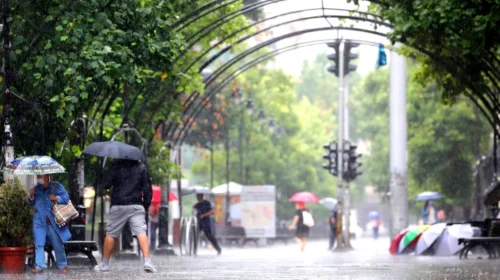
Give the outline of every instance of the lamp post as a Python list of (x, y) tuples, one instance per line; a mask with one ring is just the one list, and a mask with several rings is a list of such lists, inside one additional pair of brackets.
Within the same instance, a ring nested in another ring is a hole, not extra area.
[[(159, 211), (158, 237), (158, 247), (154, 251), (154, 255), (175, 255), (173, 248), (168, 239), (169, 235), (169, 203), (170, 183), (171, 179), (169, 174), (167, 177), (166, 187), (162, 187), (161, 203)], [(172, 155), (172, 146), (169, 142), (166, 147), (169, 149), (170, 157), (170, 161), (176, 155)], [(160, 151), (162, 152), (165, 148), (164, 146)]]
[[(10, 87), (12, 70), (10, 66), (10, 50), (11, 46), (10, 39), (10, 26), (8, 20), (10, 16), (10, 6), (8, 0), (2, 1), (3, 7), (3, 24), (2, 28), (3, 40), (4, 62), (4, 73), (5, 77), (4, 81), (3, 98), (3, 115), (4, 133), (2, 141), (2, 151), (4, 154), (4, 166), (8, 165), (8, 164), (14, 160), (14, 152), (13, 139), (10, 126)], [(4, 180), (13, 177), (6, 172), (4, 172)]]
[(230, 218), (230, 193), (229, 189), (230, 177), (229, 171), (230, 173), (230, 168), (229, 163), (230, 165), (229, 134), (229, 130), (228, 125), (226, 122), (225, 128), (226, 132), (225, 139), (226, 161), (226, 211), (225, 222), (228, 227), (231, 223)]

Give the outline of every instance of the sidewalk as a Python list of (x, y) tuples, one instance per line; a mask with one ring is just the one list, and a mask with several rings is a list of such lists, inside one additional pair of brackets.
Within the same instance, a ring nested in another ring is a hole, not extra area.
[(392, 256), (388, 254), (389, 239), (383, 239), (376, 241), (368, 239), (353, 240), (354, 252), (333, 253), (327, 250), (327, 241), (314, 241), (309, 244), (304, 253), (300, 253), (296, 244), (257, 248), (252, 247), (238, 248), (224, 248), (221, 256), (217, 256), (214, 250), (202, 249), (197, 257), (163, 256), (154, 256), (153, 261), (159, 270), (158, 274), (145, 274), (142, 270), (142, 262), (138, 260), (111, 261), (111, 271), (107, 273), (97, 273), (92, 271), (87, 267), (70, 267), (71, 271), (68, 275), (62, 276), (58, 275), (56, 271), (46, 271), (43, 275), (35, 276), (28, 274), (20, 276), (12, 276), (0, 275), (1, 279), (82, 279), (86, 280), (103, 279), (233, 279), (241, 280), (248, 279), (312, 279), (316, 280), (327, 279), (392, 279), (396, 280), (409, 279), (500, 279), (500, 270), (498, 266), (498, 261), (480, 260), (460, 260), (456, 257), (448, 257), (442, 258), (434, 257)]

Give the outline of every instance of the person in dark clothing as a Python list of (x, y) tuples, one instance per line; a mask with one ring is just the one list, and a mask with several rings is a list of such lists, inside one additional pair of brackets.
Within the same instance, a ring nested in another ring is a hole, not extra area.
[(333, 209), (329, 218), (330, 231), (329, 238), (329, 245), (328, 250), (332, 250), (334, 247), (336, 238), (337, 224), (336, 225), (337, 219), (337, 213), (336, 209)]
[(305, 248), (307, 242), (307, 238), (309, 234), (309, 227), (304, 224), (303, 211), (309, 212), (306, 207), (304, 202), (297, 202), (296, 205), (296, 210), (294, 218), (291, 225), (289, 227), (289, 231), (293, 230), (293, 228), (296, 228), (295, 236), (297, 241), (298, 242), (300, 247), (300, 251), (302, 252), (306, 249)]
[(217, 241), (212, 233), (211, 222), (210, 216), (214, 214), (214, 211), (209, 201), (203, 199), (203, 194), (197, 194), (197, 198), (198, 202), (192, 207), (196, 210), (199, 223), (199, 227), (201, 231), (203, 231), (206, 237), (217, 251), (220, 256), (221, 253), (221, 249), (219, 246)]
[(111, 167), (107, 175), (103, 180), (100, 189), (104, 188), (107, 189), (114, 187), (111, 196), (111, 207), (109, 212), (105, 238), (102, 263), (94, 268), (95, 271), (103, 272), (110, 271), (108, 266), (113, 248), (125, 225), (129, 223), (131, 229), (132, 235), (137, 237), (141, 251), (144, 257), (144, 271), (152, 273), (157, 271), (151, 261), (150, 255), (149, 240), (147, 236), (146, 211), (150, 206), (152, 198), (152, 188), (146, 166), (142, 163), (138, 161), (126, 160), (116, 160)]

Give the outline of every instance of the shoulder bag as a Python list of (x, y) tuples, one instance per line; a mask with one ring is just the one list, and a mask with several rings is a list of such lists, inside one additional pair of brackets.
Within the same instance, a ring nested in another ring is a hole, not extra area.
[[(79, 216), (78, 212), (74, 207), (70, 199), (67, 204), (60, 204), (54, 201), (54, 205), (52, 207), (52, 211), (54, 215), (55, 219), (56, 222), (59, 227), (65, 226), (68, 222), (74, 219)], [(52, 194), (55, 195), (54, 193), (56, 185), (54, 184), (53, 183), (52, 190)]]

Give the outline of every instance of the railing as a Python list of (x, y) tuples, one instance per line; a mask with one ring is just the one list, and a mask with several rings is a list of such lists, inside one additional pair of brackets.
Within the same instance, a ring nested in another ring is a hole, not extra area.
[(196, 217), (192, 216), (193, 217), (182, 217), (180, 225), (180, 254), (183, 256), (192, 256), (192, 255), (196, 256), (198, 247), (199, 234), (198, 221)]

